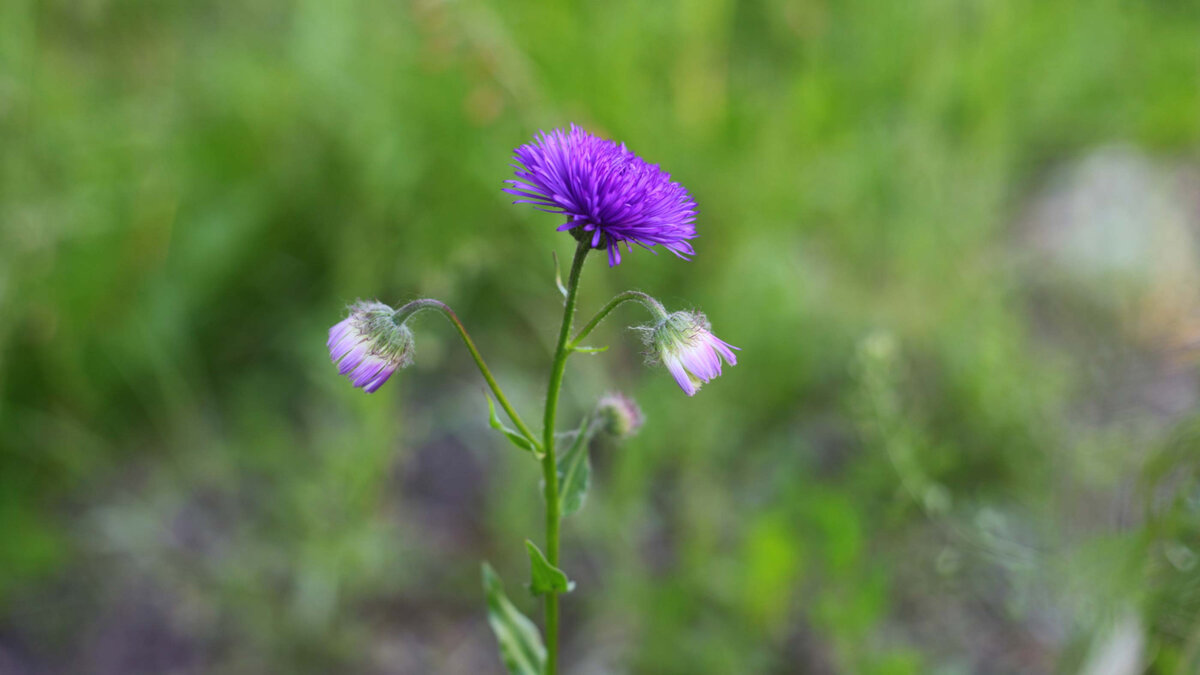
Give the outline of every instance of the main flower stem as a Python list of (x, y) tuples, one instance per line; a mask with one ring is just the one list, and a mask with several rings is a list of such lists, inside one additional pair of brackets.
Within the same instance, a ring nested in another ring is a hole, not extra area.
[[(567, 292), (563, 318), (550, 376), (546, 399), (542, 448), (544, 453), (542, 462), (546, 516), (546, 555), (550, 564), (557, 567), (559, 562), (559, 527), (560, 523), (559, 492), (555, 446), (555, 426), (557, 405), (567, 359), (571, 351), (569, 340), (576, 306), (579, 281), (586, 257), (591, 248), (587, 241), (580, 241), (577, 247), (567, 283)], [(545, 595), (545, 633), (547, 652), (546, 675), (555, 675), (557, 664), (558, 630), (558, 595), (552, 592)]]

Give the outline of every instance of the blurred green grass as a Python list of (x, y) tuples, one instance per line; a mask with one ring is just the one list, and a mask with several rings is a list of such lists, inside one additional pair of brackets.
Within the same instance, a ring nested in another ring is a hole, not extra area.
[[(553, 218), (511, 204), (500, 191), (512, 150), (539, 129), (575, 122), (626, 143), (689, 187), (702, 209), (694, 263), (636, 253), (612, 271), (593, 261), (584, 274), (583, 311), (631, 286), (707, 313), (720, 336), (744, 348), (739, 365), (688, 401), (661, 371), (643, 369), (629, 309), (595, 335), (613, 350), (571, 362), (564, 408), (578, 414), (610, 387), (633, 392), (650, 420), (634, 443), (604, 450), (589, 506), (566, 523), (565, 561), (581, 588), (567, 600), (567, 664), (593, 672), (1075, 672), (1116, 616), (1138, 615), (1152, 672), (1189, 672), (1200, 648), (1196, 570), (1163, 555), (1196, 547), (1195, 416), (1190, 410), (1147, 437), (1140, 414), (1114, 425), (1081, 425), (1074, 413), (1096, 378), (1075, 345), (1039, 340), (1037, 276), (1013, 253), (1014, 225), (1052, 172), (1097, 148), (1121, 142), (1168, 161), (1195, 161), (1200, 141), (1200, 14), (1194, 2), (781, 2), (293, 2), (9, 1), (0, 6), (0, 600), (0, 656), (36, 666), (103, 672), (495, 672), (476, 573), (488, 557), (514, 588), (526, 573), (521, 543), (540, 523), (535, 471), (487, 432), (481, 385), (451, 332), (434, 317), (420, 320), (417, 364), (372, 398), (351, 390), (329, 365), (321, 341), (348, 301), (436, 296), (457, 309), (522, 411), (538, 407), (559, 308), (549, 253), (570, 251)], [(1090, 315), (1054, 295), (1051, 310), (1125, 345), (1119, 317)], [(1081, 514), (1115, 494), (1148, 504), (1131, 518), (1095, 524)]]

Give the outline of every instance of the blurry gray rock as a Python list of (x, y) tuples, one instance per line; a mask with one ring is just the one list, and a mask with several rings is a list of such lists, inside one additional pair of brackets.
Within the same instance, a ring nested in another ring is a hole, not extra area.
[(1027, 210), (1020, 229), (1022, 244), (1031, 264), (1026, 271), (1040, 282), (1077, 294), (1090, 303), (1115, 313), (1127, 335), (1152, 344), (1188, 342), (1200, 324), (1200, 174), (1193, 168), (1161, 163), (1133, 148), (1116, 147), (1099, 150), (1054, 174)]
[(1130, 147), (1103, 148), (1053, 173), (1026, 209), (1018, 228), (1016, 252), (1024, 285), (1033, 289), (1035, 329), (1090, 374), (1089, 393), (1079, 404), (1079, 420), (1095, 426), (1157, 420), (1150, 429), (1177, 418), (1200, 403), (1200, 394), (1194, 364), (1200, 351), (1200, 173), (1195, 168), (1158, 160)]

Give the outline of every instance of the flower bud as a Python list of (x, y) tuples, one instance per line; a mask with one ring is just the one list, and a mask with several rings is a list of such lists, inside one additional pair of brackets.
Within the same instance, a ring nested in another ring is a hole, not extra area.
[(736, 365), (736, 357), (732, 350), (739, 349), (717, 338), (711, 331), (711, 325), (705, 316), (698, 312), (680, 311), (668, 315), (655, 326), (644, 328), (646, 343), (653, 348), (653, 355), (662, 361), (683, 391), (690, 397), (704, 384), (722, 373), (722, 356), (729, 365)]
[(596, 408), (597, 432), (615, 440), (623, 440), (633, 436), (638, 432), (644, 421), (643, 413), (633, 399), (619, 392), (605, 394), (598, 402)]
[(386, 382), (395, 371), (411, 364), (415, 348), (414, 339), (410, 329), (403, 322), (397, 323), (395, 319), (396, 309), (376, 301), (358, 301), (351, 306), (349, 316), (331, 328), (327, 344), (332, 361), (338, 365), (339, 372), (349, 378), (355, 387), (361, 388), (368, 393), (373, 393)]

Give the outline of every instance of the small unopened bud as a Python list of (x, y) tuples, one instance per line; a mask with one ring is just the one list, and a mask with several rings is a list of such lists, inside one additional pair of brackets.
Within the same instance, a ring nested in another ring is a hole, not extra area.
[(711, 325), (705, 316), (700, 312), (680, 311), (667, 316), (652, 327), (643, 327), (646, 343), (653, 348), (653, 355), (662, 361), (683, 391), (689, 396), (694, 395), (701, 385), (722, 374), (722, 357), (730, 365), (736, 365), (735, 347), (724, 342), (711, 333)]
[(596, 415), (599, 433), (615, 440), (623, 440), (633, 436), (638, 432), (644, 421), (643, 413), (633, 399), (619, 392), (605, 394), (598, 402), (596, 408)]
[(415, 348), (412, 332), (403, 322), (399, 323), (395, 320), (396, 309), (376, 301), (358, 301), (351, 306), (349, 317), (330, 328), (328, 344), (331, 360), (338, 365), (340, 374), (347, 375), (355, 387), (361, 388), (368, 393), (373, 393), (386, 382), (395, 371), (411, 364)]

